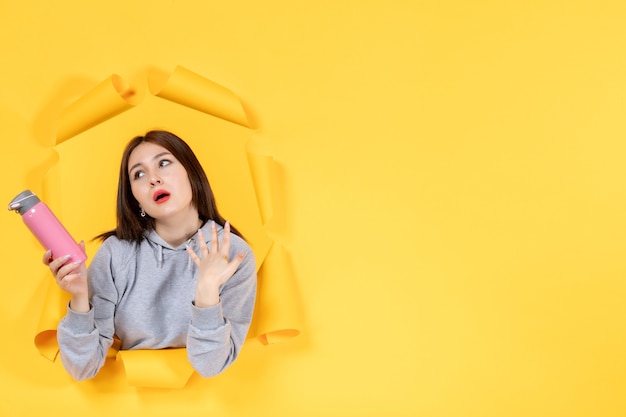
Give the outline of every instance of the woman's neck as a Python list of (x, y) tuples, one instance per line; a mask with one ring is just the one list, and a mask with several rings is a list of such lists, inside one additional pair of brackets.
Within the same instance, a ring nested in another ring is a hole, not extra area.
[(155, 226), (155, 230), (161, 238), (173, 247), (177, 247), (179, 246), (191, 238), (198, 230), (202, 226), (202, 221), (198, 218), (197, 211), (194, 215), (190, 214), (182, 219), (170, 219), (167, 221), (156, 221)]

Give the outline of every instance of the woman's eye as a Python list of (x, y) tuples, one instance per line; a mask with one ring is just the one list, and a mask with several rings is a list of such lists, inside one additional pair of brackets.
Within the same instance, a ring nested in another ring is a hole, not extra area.
[(136, 179), (142, 178), (145, 174), (143, 171), (138, 170), (133, 174), (133, 178)]
[(171, 161), (166, 159), (159, 161), (159, 166), (162, 167), (166, 166), (172, 163), (171, 162)]

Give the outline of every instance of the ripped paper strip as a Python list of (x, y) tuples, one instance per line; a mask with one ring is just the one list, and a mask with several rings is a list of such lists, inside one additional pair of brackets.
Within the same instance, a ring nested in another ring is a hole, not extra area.
[(120, 76), (114, 74), (99, 84), (93, 89), (68, 106), (61, 114), (57, 130), (56, 143), (58, 144), (123, 112), (133, 107), (135, 100), (135, 91), (128, 86)]
[(165, 349), (161, 350), (126, 350), (117, 352), (118, 358), (123, 362), (128, 383), (132, 386), (148, 388), (183, 388), (194, 371), (193, 368), (187, 359), (187, 354), (186, 349)]
[[(274, 162), (270, 154), (257, 154), (250, 146), (246, 150), (257, 206), (245, 210), (258, 210), (257, 216), (262, 224), (258, 224), (261, 234), (252, 237), (261, 242), (255, 247), (268, 248), (259, 252), (255, 251), (259, 276), (257, 304), (250, 335), (265, 344), (281, 342), (298, 335), (301, 330), (301, 318), (299, 301), (292, 272), (285, 249), (267, 234), (266, 226), (272, 215), (272, 176)], [(246, 114), (238, 97), (229, 90), (185, 68), (179, 66), (170, 74), (155, 70), (147, 71), (146, 78), (149, 91), (152, 95), (250, 129)], [(141, 104), (142, 96), (137, 90), (129, 86), (117, 75), (113, 75), (71, 104), (61, 114), (57, 128), (56, 145), (72, 140), (81, 140), (76, 136)], [(128, 384), (139, 387), (182, 388), (194, 371), (187, 359), (186, 349), (117, 351), (112, 348), (107, 357), (116, 357), (123, 362)], [(35, 343), (41, 354), (53, 361), (58, 357), (58, 345), (56, 341), (56, 328), (67, 307), (68, 296), (55, 285), (49, 286), (35, 339)], [(60, 205), (58, 171), (62, 161), (49, 170), (44, 179), (44, 199), (53, 205)]]

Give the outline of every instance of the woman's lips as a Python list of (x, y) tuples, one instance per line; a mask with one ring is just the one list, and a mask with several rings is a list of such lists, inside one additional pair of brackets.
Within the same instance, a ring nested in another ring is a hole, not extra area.
[(170, 199), (170, 195), (167, 191), (163, 190), (157, 190), (153, 195), (153, 200), (158, 204), (160, 204), (165, 202)]

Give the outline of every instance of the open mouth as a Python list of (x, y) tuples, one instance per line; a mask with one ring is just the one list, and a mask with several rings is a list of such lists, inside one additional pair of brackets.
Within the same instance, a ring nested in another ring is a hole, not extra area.
[(170, 194), (166, 191), (162, 190), (159, 190), (154, 193), (153, 198), (155, 202), (159, 204), (163, 203), (169, 199), (170, 198)]

